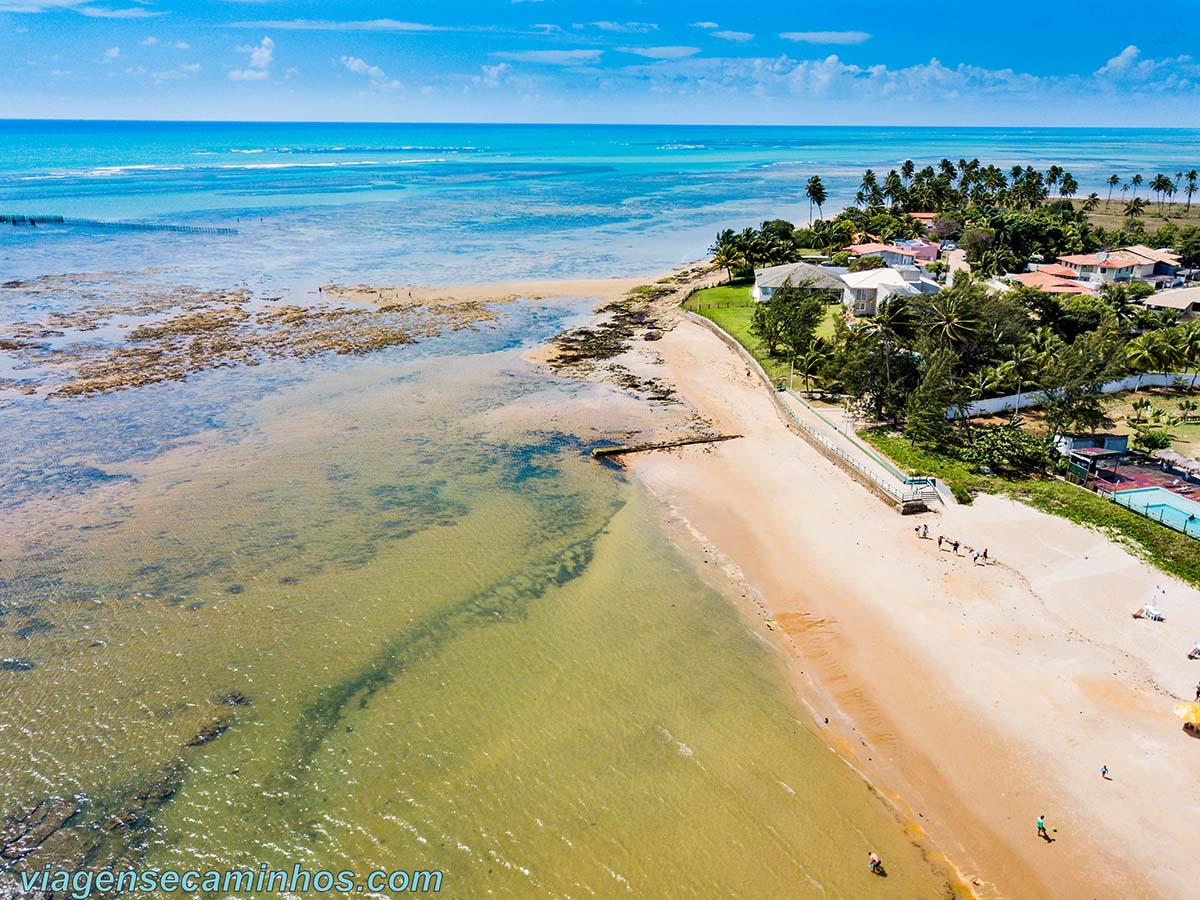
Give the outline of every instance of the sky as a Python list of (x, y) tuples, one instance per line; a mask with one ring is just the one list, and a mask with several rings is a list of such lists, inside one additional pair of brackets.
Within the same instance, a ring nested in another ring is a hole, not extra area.
[(1194, 0), (1148, 0), (1135, 10), (1116, 0), (946, 0), (922, 5), (862, 0), (849, 5), (773, 0), (662, 2), (627, 0), (408, 0), (390, 3), (338, 0), (0, 0), (0, 118), (226, 119), (237, 120), (1100, 126), (1200, 126), (1200, 64), (1190, 56)]

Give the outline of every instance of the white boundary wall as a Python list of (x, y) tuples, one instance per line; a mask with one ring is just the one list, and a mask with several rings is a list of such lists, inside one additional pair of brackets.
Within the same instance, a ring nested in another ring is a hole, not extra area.
[[(985, 415), (1017, 409), (1018, 401), (1021, 408), (1040, 406), (1045, 400), (1049, 392), (1043, 391), (1033, 391), (1019, 395), (1015, 394), (972, 402), (964, 407), (949, 407), (945, 415), (949, 419)], [(1189, 386), (1195, 378), (1200, 385), (1200, 377), (1189, 373), (1148, 373), (1140, 376), (1132, 375), (1104, 383), (1100, 389), (1102, 393), (1112, 393), (1134, 389), (1136, 387), (1171, 386), (1180, 381)]]

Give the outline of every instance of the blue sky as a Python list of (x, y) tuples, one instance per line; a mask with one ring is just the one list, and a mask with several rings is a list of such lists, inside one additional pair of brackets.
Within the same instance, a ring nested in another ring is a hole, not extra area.
[(1189, 56), (1194, 0), (1151, 0), (1135, 9), (1114, 0), (950, 0), (918, 5), (866, 0), (844, 5), (753, 0), (656, 3), (631, 0), (410, 0), (391, 3), (317, 0), (0, 0), (0, 117), (260, 119), (287, 120), (632, 122), (836, 124), (1200, 125), (1200, 64)]

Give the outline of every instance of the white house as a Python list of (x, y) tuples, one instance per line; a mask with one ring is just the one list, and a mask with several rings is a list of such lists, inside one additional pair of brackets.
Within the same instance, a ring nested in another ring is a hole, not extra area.
[(801, 262), (755, 270), (755, 283), (751, 290), (751, 295), (756, 302), (769, 299), (774, 292), (785, 283), (789, 282), (793, 285), (808, 284), (841, 295), (845, 285), (839, 274), (842, 270), (834, 270), (829, 267), (816, 266), (808, 263)]
[(895, 294), (914, 295), (937, 292), (940, 288), (935, 282), (923, 277), (915, 266), (902, 266), (895, 268), (881, 268), (849, 273), (841, 278), (844, 283), (843, 302), (855, 316), (872, 316), (876, 314), (879, 304)]
[(1148, 283), (1163, 281), (1169, 282), (1177, 273), (1180, 263), (1178, 256), (1168, 251), (1156, 250), (1140, 244), (1113, 250), (1106, 250), (1091, 254), (1076, 254), (1059, 257), (1057, 262), (1074, 271), (1079, 280), (1098, 283), (1141, 281)]

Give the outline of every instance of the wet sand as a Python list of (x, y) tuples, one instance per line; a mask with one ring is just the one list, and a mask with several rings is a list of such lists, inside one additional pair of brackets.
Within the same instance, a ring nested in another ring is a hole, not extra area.
[[(1185, 656), (1200, 629), (1200, 593), (1158, 572), (1095, 532), (1002, 498), (980, 497), (973, 506), (902, 518), (782, 426), (760, 381), (749, 376), (741, 359), (706, 328), (681, 319), (654, 348), (661, 376), (714, 427), (746, 437), (716, 446), (630, 456), (629, 466), (753, 591), (774, 634), (788, 649), (796, 687), (825, 729), (828, 743), (892, 800), (914, 834), (927, 833), (981, 897), (1168, 898), (1186, 895), (1192, 884), (1192, 844), (1200, 829), (1200, 742), (1185, 735), (1171, 710), (1175, 701), (1191, 699), (1200, 667)], [(995, 563), (984, 567), (914, 537), (913, 528), (924, 523), (973, 547), (988, 547)], [(1158, 584), (1167, 588), (1167, 622), (1152, 623), (1129, 616)], [(1045, 813), (1053, 842), (1037, 838), (1034, 819)]]

